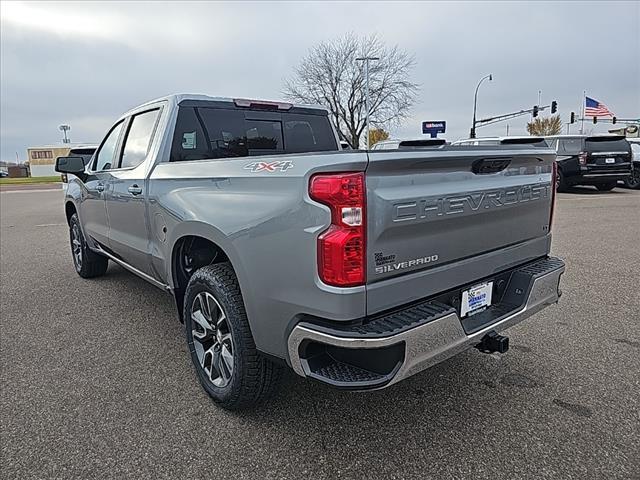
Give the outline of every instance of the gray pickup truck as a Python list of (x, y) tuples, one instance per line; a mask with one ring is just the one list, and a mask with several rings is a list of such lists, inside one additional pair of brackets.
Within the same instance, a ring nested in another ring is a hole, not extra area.
[(273, 392), (284, 367), (291, 367), (297, 374), (344, 389), (365, 390), (388, 386), (473, 346), (484, 352), (505, 352), (509, 339), (499, 333), (558, 300), (563, 261), (549, 256), (554, 205), (555, 153), (537, 139), (519, 139), (485, 147), (445, 146), (429, 149), (341, 150), (326, 109), (282, 103), (175, 94), (143, 105), (123, 115), (111, 128), (87, 166), (80, 157), (59, 157), (55, 169), (72, 175), (64, 200), (75, 270), (83, 278), (102, 276), (111, 260), (174, 296), (197, 375), (206, 392), (221, 405), (231, 409), (255, 404)]

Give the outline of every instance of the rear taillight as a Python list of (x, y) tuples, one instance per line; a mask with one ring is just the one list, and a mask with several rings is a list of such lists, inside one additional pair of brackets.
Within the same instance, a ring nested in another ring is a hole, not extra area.
[(555, 207), (556, 197), (557, 183), (558, 169), (557, 162), (554, 160), (552, 163), (552, 171), (551, 194), (551, 202), (549, 224), (549, 231), (551, 231)]
[(358, 173), (320, 174), (311, 177), (309, 192), (311, 198), (329, 207), (331, 211), (331, 226), (318, 237), (318, 265), (319, 275), (322, 281), (327, 284), (342, 287), (355, 286), (364, 284), (366, 277), (365, 259), (366, 249), (365, 227), (366, 201), (365, 179), (363, 171)]
[(586, 165), (587, 161), (587, 153), (585, 152), (580, 152), (578, 158), (580, 166), (581, 165)]

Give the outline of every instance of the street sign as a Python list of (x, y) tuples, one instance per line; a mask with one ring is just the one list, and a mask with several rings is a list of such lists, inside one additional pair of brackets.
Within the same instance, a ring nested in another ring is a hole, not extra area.
[(432, 138), (436, 138), (438, 133), (445, 133), (446, 129), (446, 121), (426, 121), (422, 123), (422, 130), (423, 134), (430, 134)]

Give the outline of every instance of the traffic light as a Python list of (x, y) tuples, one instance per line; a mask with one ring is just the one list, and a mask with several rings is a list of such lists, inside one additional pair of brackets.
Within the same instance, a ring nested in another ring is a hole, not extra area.
[(538, 115), (538, 107), (537, 105), (533, 107), (532, 117), (533, 115), (533, 117), (537, 117)]
[(552, 101), (551, 106), (551, 113), (554, 114), (557, 112), (557, 101)]
[(614, 116), (612, 119), (612, 123), (615, 124), (616, 124), (617, 120), (617, 117)]
[(571, 124), (575, 123), (575, 112), (571, 112), (570, 115), (570, 122)]
[(597, 124), (597, 117), (593, 117), (593, 124)]

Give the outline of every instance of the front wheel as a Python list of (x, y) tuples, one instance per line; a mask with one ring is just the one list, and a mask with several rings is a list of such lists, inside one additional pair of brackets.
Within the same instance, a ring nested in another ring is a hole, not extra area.
[(610, 191), (616, 187), (617, 186), (617, 182), (608, 182), (610, 183), (597, 184), (596, 187), (599, 191)]
[(249, 326), (239, 285), (235, 273), (229, 263), (220, 263), (203, 267), (197, 270), (190, 279), (185, 293), (184, 308), (184, 315), (188, 347), (201, 385), (213, 400), (225, 408), (233, 410), (261, 403), (274, 393), (280, 379), (282, 368), (259, 354), (256, 348)]
[(76, 272), (83, 278), (91, 278), (104, 275), (108, 267), (108, 258), (91, 251), (87, 244), (82, 231), (77, 213), (74, 213), (71, 217), (69, 222), (70, 234), (70, 239), (73, 261)]
[(627, 188), (636, 189), (640, 189), (640, 166), (634, 164), (631, 174), (628, 178), (624, 180), (624, 184)]

